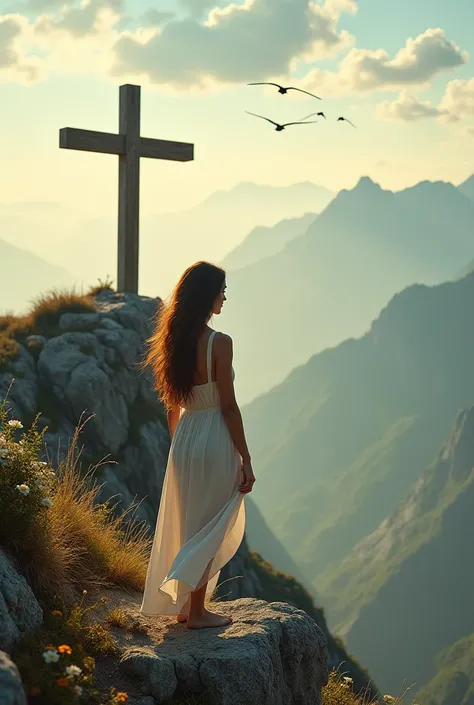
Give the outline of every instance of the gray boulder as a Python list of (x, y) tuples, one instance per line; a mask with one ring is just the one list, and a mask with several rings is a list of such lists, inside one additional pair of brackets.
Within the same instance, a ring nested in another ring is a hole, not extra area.
[(37, 628), (42, 622), (43, 616), (42, 610), (26, 580), (18, 574), (10, 560), (4, 553), (0, 550), (0, 649), (9, 652), (18, 642), (22, 633), (30, 632)]
[(202, 630), (189, 630), (165, 617), (150, 618), (139, 616), (148, 631), (148, 643), (124, 650), (120, 664), (124, 673), (137, 679), (144, 694), (150, 695), (159, 703), (164, 703), (178, 691), (205, 696), (209, 705), (234, 705), (239, 702), (248, 705), (321, 705), (321, 690), (328, 680), (328, 665), (327, 641), (323, 632), (306, 613), (284, 603), (270, 603), (248, 598), (220, 604), (219, 611), (232, 616), (233, 624), (225, 628)]
[(17, 668), (6, 653), (0, 651), (0, 701), (1, 705), (27, 705), (27, 698), (23, 688), (21, 679)]

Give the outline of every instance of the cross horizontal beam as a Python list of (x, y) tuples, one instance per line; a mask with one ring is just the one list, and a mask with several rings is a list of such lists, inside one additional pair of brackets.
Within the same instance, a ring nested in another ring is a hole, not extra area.
[[(119, 155), (124, 155), (126, 151), (125, 136), (120, 134), (115, 134), (67, 127), (60, 130), (60, 148)], [(194, 145), (190, 143), (185, 143), (141, 137), (139, 143), (139, 156), (141, 157), (185, 162), (194, 160)]]

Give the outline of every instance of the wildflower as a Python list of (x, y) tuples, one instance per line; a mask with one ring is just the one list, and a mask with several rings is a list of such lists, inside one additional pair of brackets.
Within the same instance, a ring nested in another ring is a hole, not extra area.
[(55, 648), (54, 650), (50, 648), (49, 648), (43, 652), (43, 657), (46, 663), (54, 663), (58, 662), (60, 657), (58, 653)]
[(353, 679), (351, 677), (345, 676), (343, 680), (346, 685), (352, 685), (353, 683)]
[(94, 668), (95, 662), (92, 656), (86, 656), (84, 659), (83, 664), (85, 669), (87, 670), (91, 670)]
[(71, 665), (66, 668), (66, 673), (70, 676), (74, 677), (78, 676), (82, 673), (82, 669), (75, 665)]
[(81, 686), (77, 685), (75, 686), (72, 689), (75, 695), (81, 696), (83, 692), (83, 688)]
[(58, 646), (58, 651), (60, 654), (64, 654), (71, 655), (72, 651), (71, 647), (69, 645), (65, 644)]
[(394, 697), (391, 695), (384, 695), (383, 698), (384, 703), (387, 703), (387, 705), (393, 705), (396, 701), (395, 697)]
[(59, 610), (54, 610), (50, 613), (54, 616), (62, 617), (63, 615), (63, 613)]
[(69, 682), (67, 678), (62, 677), (56, 680), (57, 684), (57, 685), (61, 687), (67, 687), (69, 686)]
[(84, 596), (87, 595), (87, 591), (85, 588), (82, 592), (82, 593)]
[(20, 484), (22, 485), (16, 485), (16, 489), (22, 494), (25, 496), (29, 495), (30, 491), (30, 490), (29, 486), (25, 484)]
[(127, 702), (129, 696), (128, 695), (126, 692), (118, 692), (116, 696), (116, 701), (119, 703), (123, 703)]
[(18, 420), (13, 419), (8, 421), (8, 425), (13, 428), (21, 429), (23, 428), (23, 424)]
[(48, 497), (44, 498), (43, 498), (41, 502), (42, 505), (48, 508), (51, 508), (53, 505), (53, 501)]

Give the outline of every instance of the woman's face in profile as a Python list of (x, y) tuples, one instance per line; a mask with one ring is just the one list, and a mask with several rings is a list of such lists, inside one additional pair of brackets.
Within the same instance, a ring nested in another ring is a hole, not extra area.
[(226, 290), (226, 283), (225, 280), (221, 291), (215, 300), (213, 305), (212, 312), (215, 315), (220, 315), (223, 305), (226, 300), (225, 292)]

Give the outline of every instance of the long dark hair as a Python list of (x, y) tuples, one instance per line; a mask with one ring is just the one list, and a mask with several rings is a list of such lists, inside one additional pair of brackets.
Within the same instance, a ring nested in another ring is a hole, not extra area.
[(154, 335), (148, 340), (148, 349), (144, 365), (151, 365), (155, 380), (155, 387), (167, 408), (180, 403), (188, 398), (193, 387), (196, 368), (197, 345), (211, 315), (213, 305), (225, 282), (225, 271), (216, 265), (201, 261), (190, 266), (182, 275), (171, 296), (169, 305), (157, 312)]

